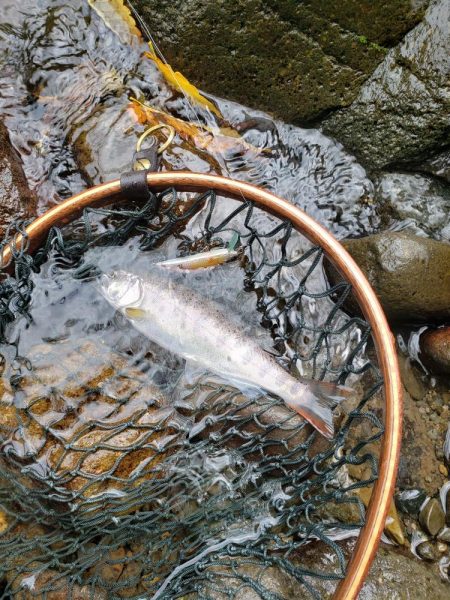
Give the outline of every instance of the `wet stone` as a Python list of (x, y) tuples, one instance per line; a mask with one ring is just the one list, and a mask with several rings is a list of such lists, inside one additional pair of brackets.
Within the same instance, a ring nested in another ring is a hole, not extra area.
[(12, 146), (9, 139), (8, 133), (4, 125), (0, 121), (0, 235), (3, 235), (8, 225), (14, 220), (28, 217), (33, 215), (35, 209), (36, 201), (34, 194), (29, 189), (25, 176), (23, 172), (21, 163)]
[(422, 172), (428, 172), (449, 182), (450, 182), (450, 149), (447, 148), (441, 152), (435, 154), (423, 162), (418, 166), (418, 170)]
[[(397, 511), (394, 501), (391, 501), (391, 503), (386, 520), (385, 529), (385, 533), (394, 541), (401, 546), (405, 544), (405, 538), (402, 523)], [(357, 490), (357, 493), (366, 507), (368, 507), (372, 491), (371, 486)]]
[(450, 422), (449, 422), (447, 430), (443, 448), (443, 458), (445, 458), (445, 463), (446, 461), (447, 466), (450, 466)]
[(447, 543), (450, 543), (450, 527), (444, 527), (439, 533), (437, 537), (437, 539)]
[(448, 103), (449, 99), (448, 78), (450, 72), (448, 23), (449, 17), (449, 0), (437, 0), (431, 3), (422, 22), (409, 32), (398, 46), (390, 50), (383, 61), (362, 87), (356, 99), (349, 108), (338, 110), (323, 123), (324, 130), (338, 139), (370, 168), (378, 168), (388, 165), (428, 159), (431, 154), (437, 153), (448, 146)]
[(386, 228), (407, 231), (416, 235), (430, 237), (439, 240), (450, 240), (450, 189), (446, 184), (435, 178), (415, 173), (384, 173), (375, 179), (375, 199), (384, 218)]
[(397, 494), (395, 499), (397, 508), (402, 512), (414, 517), (418, 516), (420, 510), (427, 497), (426, 492), (423, 490), (418, 488), (416, 489), (410, 489), (404, 490), (398, 494)]
[(437, 554), (433, 546), (430, 542), (426, 541), (419, 544), (416, 550), (420, 558), (427, 561), (434, 562), (437, 558)]
[[(344, 245), (363, 271), (376, 292), (389, 319), (393, 321), (440, 322), (450, 319), (450, 271), (448, 267), (450, 263), (450, 244), (420, 237), (408, 233), (392, 232), (385, 232), (380, 234), (344, 241)], [(333, 283), (339, 282), (340, 277), (333, 268), (326, 265), (328, 275)], [(356, 303), (352, 301), (347, 304), (348, 310), (357, 312)]]
[(425, 366), (427, 366), (434, 374), (450, 375), (450, 326), (446, 326), (435, 330), (429, 330), (423, 333), (420, 338), (421, 360)]
[(437, 498), (431, 498), (422, 509), (419, 516), (419, 521), (422, 527), (432, 536), (436, 536), (445, 525), (445, 515), (442, 509), (440, 502)]

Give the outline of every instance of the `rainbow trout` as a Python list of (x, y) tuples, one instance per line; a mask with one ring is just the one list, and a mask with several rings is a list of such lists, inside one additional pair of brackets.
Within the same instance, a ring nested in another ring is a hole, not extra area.
[(224, 312), (218, 304), (202, 297), (186, 286), (175, 283), (156, 272), (150, 272), (143, 278), (129, 272), (120, 271), (101, 276), (101, 291), (110, 304), (123, 313), (139, 331), (164, 348), (181, 356), (197, 368), (215, 373), (240, 388), (261, 388), (282, 398), (287, 405), (308, 421), (324, 436), (331, 438), (334, 432), (332, 411), (341, 399), (349, 395), (353, 390), (330, 383), (295, 378), (283, 369), (272, 356), (262, 349), (254, 340), (243, 334), (241, 326)]

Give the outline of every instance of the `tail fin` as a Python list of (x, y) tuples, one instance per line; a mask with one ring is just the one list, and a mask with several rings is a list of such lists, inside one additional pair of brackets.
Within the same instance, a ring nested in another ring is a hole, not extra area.
[(286, 399), (287, 404), (297, 412), (301, 416), (309, 422), (323, 435), (327, 438), (332, 439), (334, 435), (333, 411), (342, 400), (353, 395), (355, 391), (350, 388), (327, 382), (314, 381), (310, 380), (298, 384), (298, 393), (290, 395), (289, 399)]

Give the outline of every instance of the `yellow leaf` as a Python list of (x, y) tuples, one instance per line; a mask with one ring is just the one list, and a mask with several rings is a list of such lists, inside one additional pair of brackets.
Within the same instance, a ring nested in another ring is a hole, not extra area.
[(125, 0), (88, 0), (89, 4), (111, 30), (117, 34), (123, 44), (127, 44), (131, 43), (133, 37), (143, 38), (127, 6), (125, 6)]
[(203, 96), (197, 88), (192, 84), (178, 71), (175, 72), (169, 64), (162, 61), (156, 54), (152, 45), (149, 41), (150, 52), (146, 52), (145, 55), (152, 60), (153, 60), (169, 85), (175, 89), (183, 92), (199, 105), (207, 108), (219, 118), (223, 119), (223, 117), (219, 110), (213, 103)]

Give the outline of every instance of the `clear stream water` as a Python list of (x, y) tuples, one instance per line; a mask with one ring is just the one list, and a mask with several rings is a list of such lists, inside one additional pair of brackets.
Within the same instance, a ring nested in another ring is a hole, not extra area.
[[(152, 61), (142, 56), (147, 46), (136, 39), (132, 45), (124, 45), (84, 0), (55, 0), (23, 1), (3, 0), (0, 13), (0, 116), (8, 127), (13, 144), (21, 156), (29, 183), (38, 193), (41, 210), (89, 186), (115, 178), (128, 169), (138, 136), (143, 130), (143, 126), (137, 126), (128, 108), (130, 96), (145, 97), (150, 104), (189, 121), (195, 117), (189, 102), (168, 87)], [(258, 147), (270, 149), (270, 154), (254, 156), (231, 151), (218, 158), (178, 138), (164, 156), (163, 170), (187, 169), (192, 171), (223, 174), (266, 187), (301, 207), (340, 237), (356, 236), (375, 231), (380, 220), (372, 202), (373, 186), (362, 167), (340, 145), (313, 129), (303, 129), (272, 120), (269, 116), (225, 100), (216, 100), (224, 116), (233, 126), (244, 128), (243, 139)]]
[[(129, 169), (136, 142), (145, 127), (136, 123), (130, 108), (130, 96), (138, 97), (156, 108), (187, 121), (198, 121), (213, 128), (217, 126), (212, 116), (197, 108), (168, 86), (152, 61), (143, 56), (147, 44), (137, 38), (129, 44), (123, 44), (84, 0), (2, 0), (0, 8), (0, 119), (6, 124), (13, 144), (22, 159), (27, 180), (39, 199), (39, 212), (93, 185), (114, 179)], [(196, 148), (194, 143), (177, 135), (173, 144), (163, 155), (162, 169), (221, 174), (261, 186), (296, 204), (340, 238), (357, 237), (378, 231), (383, 220), (373, 196), (377, 190), (361, 165), (336, 142), (314, 129), (303, 129), (272, 119), (269, 115), (223, 99), (214, 99), (226, 120), (239, 131), (246, 142), (266, 152), (256, 153), (237, 144), (222, 152)], [(71, 310), (69, 327), (75, 336), (89, 329), (82, 305), (71, 291), (69, 279), (55, 283), (46, 271), (37, 276), (35, 324), (30, 328), (20, 321), (17, 331), (22, 332), (21, 351), (24, 355), (45, 338), (67, 337), (67, 308)], [(236, 300), (236, 289), (242, 286), (242, 271), (232, 265), (202, 283), (204, 289), (223, 291), (225, 280), (230, 284), (225, 296), (236, 305), (250, 322), (255, 313), (255, 298), (245, 293)], [(430, 233), (417, 222), (417, 207), (412, 203), (389, 224), (396, 229), (410, 226), (413, 218), (416, 233)], [(96, 303), (94, 291), (87, 287), (86, 302), (94, 308), (93, 319), (100, 321), (111, 317), (103, 302)], [(360, 340), (360, 331), (356, 326), (348, 334), (348, 340), (333, 351), (345, 357), (351, 346)], [(322, 323), (330, 304), (311, 301), (309, 308), (313, 320)], [(385, 195), (391, 194), (397, 182), (387, 176), (377, 185)], [(162, 256), (174, 256), (178, 241), (171, 239), (160, 249)], [(285, 289), (297, 285), (303, 274), (300, 269), (283, 282)], [(320, 273), (310, 283), (319, 291), (325, 283)], [(120, 326), (114, 334), (111, 345), (119, 344), (123, 330)], [(135, 249), (130, 245), (129, 259), (133, 262)], [(197, 226), (194, 219), (189, 231), (194, 234)], [(62, 305), (57, 302), (62, 295), (69, 300)], [(55, 301), (49, 306), (48, 295)]]

